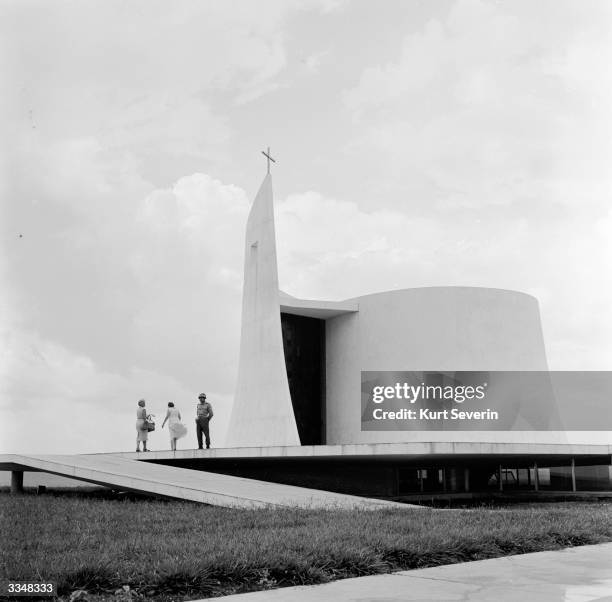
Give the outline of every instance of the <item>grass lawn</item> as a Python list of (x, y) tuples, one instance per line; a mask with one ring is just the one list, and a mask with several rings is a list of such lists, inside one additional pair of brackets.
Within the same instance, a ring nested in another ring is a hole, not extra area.
[(134, 593), (158, 600), (189, 599), (289, 585), (320, 583), (342, 578), (602, 542), (612, 540), (612, 504), (607, 502), (550, 504), (446, 511), (433, 509), (368, 511), (233, 510), (188, 503), (150, 500), (120, 501), (63, 495), (0, 495), (1, 578), (57, 581), (60, 595), (65, 596), (80, 588), (110, 598), (115, 590), (127, 584)]

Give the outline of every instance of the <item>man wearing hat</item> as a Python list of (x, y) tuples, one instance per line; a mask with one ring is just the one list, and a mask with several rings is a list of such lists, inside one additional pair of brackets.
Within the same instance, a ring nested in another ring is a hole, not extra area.
[(206, 401), (206, 394), (202, 392), (199, 396), (199, 402), (196, 408), (197, 416), (195, 420), (196, 422), (196, 428), (198, 444), (198, 449), (203, 449), (203, 433), (205, 437), (206, 449), (210, 448), (209, 422), (213, 415), (213, 410), (211, 404)]

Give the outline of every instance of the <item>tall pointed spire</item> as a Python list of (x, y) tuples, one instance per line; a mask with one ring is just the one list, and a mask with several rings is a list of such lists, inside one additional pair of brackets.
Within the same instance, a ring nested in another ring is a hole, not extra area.
[(300, 444), (287, 378), (281, 328), (272, 185), (271, 176), (268, 172), (254, 200), (248, 219), (245, 240), (244, 279), (241, 336), (238, 379), (227, 439), (227, 445), (233, 447), (256, 446), (283, 446)]

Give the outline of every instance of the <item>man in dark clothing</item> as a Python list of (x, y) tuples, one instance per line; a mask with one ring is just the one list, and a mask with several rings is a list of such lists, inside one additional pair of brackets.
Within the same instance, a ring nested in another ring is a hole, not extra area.
[(209, 422), (213, 416), (213, 410), (211, 404), (206, 401), (206, 394), (202, 392), (199, 396), (199, 402), (196, 408), (197, 415), (196, 420), (196, 428), (198, 444), (198, 449), (203, 449), (203, 433), (205, 438), (206, 448), (210, 448)]

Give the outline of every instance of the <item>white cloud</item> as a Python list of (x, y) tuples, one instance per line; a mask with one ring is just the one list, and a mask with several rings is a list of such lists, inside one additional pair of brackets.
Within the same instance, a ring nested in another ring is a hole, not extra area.
[(607, 108), (612, 104), (612, 80), (611, 73), (612, 37), (602, 24), (612, 20), (609, 10), (602, 4), (590, 5), (600, 19), (570, 21), (572, 9), (562, 2), (545, 26), (520, 4), (497, 4), (475, 0), (459, 0), (442, 19), (431, 20), (421, 31), (404, 37), (398, 57), (391, 62), (365, 68), (357, 85), (345, 93), (345, 103), (360, 128), (347, 148), (353, 157), (357, 154), (372, 157), (375, 168), (368, 180), (368, 191), (378, 181), (417, 197), (432, 197), (450, 207), (510, 204), (530, 199), (533, 203), (556, 203), (606, 206), (612, 182), (607, 166), (612, 150), (612, 116)]
[(77, 5), (15, 5), (3, 8), (5, 22), (13, 25), (4, 31), (7, 51), (5, 74), (11, 74), (5, 83), (13, 92), (3, 102), (8, 125), (18, 147), (27, 147), (19, 162), (29, 162), (38, 154), (54, 151), (57, 144), (86, 141), (94, 146), (84, 149), (87, 154), (95, 152), (98, 168), (117, 174), (119, 162), (129, 164), (129, 171), (159, 186), (206, 165), (224, 166), (231, 157), (229, 146), (231, 135), (226, 114), (229, 105), (247, 103), (278, 88), (277, 78), (287, 66), (282, 24), (296, 9), (325, 10), (323, 6), (292, 2), (242, 3), (239, 10), (225, 2), (180, 2), (155, 11), (148, 3)]
[(330, 51), (319, 51), (311, 54), (304, 58), (302, 62), (307, 71), (311, 74), (315, 74), (318, 73), (324, 63), (328, 58), (330, 54)]

